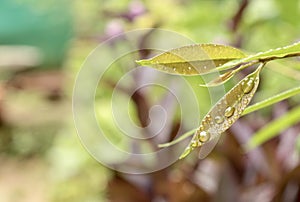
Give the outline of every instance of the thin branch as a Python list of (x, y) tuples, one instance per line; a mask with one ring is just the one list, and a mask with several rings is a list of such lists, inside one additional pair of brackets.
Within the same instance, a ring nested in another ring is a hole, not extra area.
[(246, 9), (248, 5), (249, 1), (247, 0), (243, 0), (240, 5), (239, 8), (236, 13), (232, 18), (230, 24), (230, 28), (232, 32), (236, 32), (236, 31), (238, 28), (240, 24), (240, 23), (242, 20), (244, 13), (244, 12)]

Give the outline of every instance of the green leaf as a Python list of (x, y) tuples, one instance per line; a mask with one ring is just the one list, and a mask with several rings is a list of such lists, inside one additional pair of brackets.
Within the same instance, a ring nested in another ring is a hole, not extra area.
[[(211, 109), (203, 119), (198, 129), (195, 133), (190, 143), (180, 157), (180, 159), (185, 157), (192, 151), (196, 148), (200, 146), (200, 156), (204, 157), (210, 152), (217, 142), (218, 141), (214, 141), (235, 122), (238, 120), (244, 110), (250, 102), (256, 91), (259, 84), (259, 74), (265, 63), (262, 63), (254, 72), (248, 75), (237, 84), (218, 101)], [(209, 144), (210, 142), (214, 142), (214, 144)]]
[(235, 75), (235, 71), (228, 71), (223, 74), (219, 76), (215, 79), (214, 79), (206, 84), (199, 84), (199, 86), (204, 87), (212, 87), (217, 86), (223, 84), (229, 80)]
[(233, 70), (227, 72), (221, 75), (220, 75), (216, 78), (206, 84), (199, 84), (200, 86), (205, 87), (212, 87), (224, 84), (225, 83), (229, 80), (238, 72), (256, 63), (252, 61), (239, 66), (239, 67)]
[(269, 62), (267, 61), (283, 58), (296, 56), (300, 56), (300, 42), (298, 42), (291, 45), (275, 49), (267, 50), (269, 51), (262, 52), (240, 59), (230, 61), (227, 63), (217, 68), (216, 71), (221, 71), (225, 70), (241, 65), (251, 62), (257, 62), (255, 63), (264, 62)]
[(185, 46), (167, 51), (152, 58), (143, 60), (135, 61), (141, 65), (148, 65), (154, 68), (171, 74), (188, 75), (198, 75), (205, 74), (211, 72), (219, 66), (236, 59), (245, 58), (246, 56), (243, 52), (238, 49), (229, 46), (213, 44), (199, 44), (193, 45)]
[(298, 106), (287, 113), (281, 117), (269, 123), (263, 128), (253, 135), (249, 142), (246, 145), (246, 150), (250, 150), (262, 144), (270, 139), (279, 135), (281, 131), (285, 130), (287, 128), (297, 123), (299, 123), (300, 119), (300, 106)]

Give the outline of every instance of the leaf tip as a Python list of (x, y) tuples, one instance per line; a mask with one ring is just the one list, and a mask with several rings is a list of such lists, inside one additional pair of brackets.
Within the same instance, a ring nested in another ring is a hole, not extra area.
[(140, 60), (136, 60), (135, 62), (138, 64), (144, 66), (142, 65), (147, 65), (151, 64), (151, 61), (148, 59), (144, 59)]
[(184, 158), (189, 154), (190, 154), (193, 149), (189, 147), (188, 146), (182, 154), (181, 154), (179, 158), (180, 160)]
[(205, 87), (205, 88), (209, 87), (208, 84), (199, 84), (200, 87)]
[(158, 144), (158, 148), (164, 148), (169, 146), (169, 143), (165, 143), (161, 144)]
[(210, 82), (205, 84), (199, 84), (200, 87), (210, 88), (211, 87), (215, 87), (220, 85), (224, 83), (223, 82), (221, 83), (217, 83), (213, 81)]

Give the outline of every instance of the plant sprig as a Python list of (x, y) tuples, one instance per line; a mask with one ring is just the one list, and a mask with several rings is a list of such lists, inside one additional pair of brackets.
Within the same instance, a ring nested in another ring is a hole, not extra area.
[[(258, 53), (253, 55), (248, 56), (240, 50), (229, 46), (213, 44), (203, 44), (186, 46), (168, 51), (149, 59), (137, 61), (139, 65), (148, 65), (159, 70), (167, 73), (187, 76), (194, 75), (201, 75), (214, 72), (227, 71), (210, 82), (200, 86), (210, 87), (220, 85), (226, 82), (238, 72), (255, 64), (261, 64), (257, 69), (261, 69), (267, 62), (279, 59), (291, 57), (300, 56), (300, 41), (291, 45)], [(205, 129), (204, 125), (208, 123), (209, 119), (216, 119), (218, 115), (214, 110), (220, 111), (215, 105), (203, 119), (199, 128), (191, 130), (171, 142), (159, 145), (159, 147), (167, 147), (175, 144), (193, 135), (193, 139), (181, 157), (185, 157), (191, 151), (196, 147), (205, 147), (208, 142), (216, 138), (210, 136), (210, 130), (219, 131), (216, 133), (222, 133), (236, 121), (239, 117), (281, 101), (300, 93), (300, 87), (294, 88), (248, 107), (244, 110), (250, 101), (256, 90), (258, 83), (257, 81), (256, 85), (253, 81), (259, 79), (259, 70), (256, 78), (246, 77), (231, 89), (219, 102), (221, 108), (227, 108), (233, 105), (235, 117), (231, 120), (231, 115), (224, 118), (227, 118), (225, 122), (217, 123), (210, 122)], [(249, 85), (250, 91), (242, 93), (241, 89), (243, 85)], [(235, 107), (240, 107), (244, 106), (239, 112), (235, 111)], [(254, 79), (251, 84), (247, 83), (249, 80)], [(253, 90), (249, 98), (246, 95)], [(252, 88), (254, 83), (255, 89)], [(202, 136), (205, 132), (206, 136)]]

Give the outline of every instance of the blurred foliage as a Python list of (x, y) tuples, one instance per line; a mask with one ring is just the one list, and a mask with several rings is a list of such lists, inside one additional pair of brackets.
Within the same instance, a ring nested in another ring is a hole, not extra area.
[[(255, 0), (247, 1), (247, 6), (237, 21), (234, 17), (244, 1), (234, 0), (165, 0), (109, 0), (62, 1), (54, 0), (41, 1), (33, 0), (2, 0), (0, 8), (0, 46), (15, 45), (26, 45), (37, 47), (44, 57), (41, 66), (50, 68), (38, 68), (34, 71), (15, 74), (6, 69), (3, 74), (10, 74), (9, 78), (1, 75), (0, 92), (0, 119), (1, 123), (0, 138), (0, 201), (10, 202), (75, 201), (169, 201), (173, 202), (190, 201), (272, 201), (294, 201), (299, 199), (299, 164), (300, 138), (299, 119), (295, 125), (282, 132), (275, 139), (271, 139), (255, 150), (245, 154), (242, 146), (251, 135), (265, 124), (281, 116), (299, 104), (300, 97), (296, 96), (288, 100), (246, 116), (237, 122), (222, 139), (212, 154), (202, 161), (192, 156), (161, 171), (146, 175), (129, 175), (110, 170), (95, 161), (81, 145), (72, 121), (71, 98), (76, 75), (88, 54), (101, 42), (115, 35), (138, 28), (157, 27), (172, 30), (189, 37), (197, 43), (214, 43), (229, 44), (250, 52), (257, 52), (288, 45), (300, 39), (300, 4), (298, 0)], [(262, 100), (299, 85), (299, 60), (295, 58), (268, 64), (262, 75), (262, 82), (253, 102)], [(97, 89), (95, 106), (98, 120), (104, 120), (105, 129), (111, 134), (110, 139), (123, 148), (129, 147), (126, 141), (122, 139), (120, 131), (116, 131), (109, 109), (112, 88)], [(187, 78), (195, 91), (202, 116), (211, 106), (208, 90), (199, 86), (203, 81), (196, 76)], [(127, 60), (122, 64), (117, 64), (106, 76), (113, 81), (118, 81), (123, 72), (135, 67), (134, 60)], [(172, 133), (161, 141), (170, 141), (176, 133), (176, 125), (182, 118), (186, 127), (182, 133), (192, 128), (190, 117), (180, 117), (180, 113), (175, 104)], [(166, 95), (164, 89), (150, 89), (150, 95), (144, 95), (152, 106)], [(136, 103), (130, 102), (129, 109), (132, 120), (137, 124), (141, 124)], [(249, 72), (245, 70), (226, 84), (226, 90), (230, 89), (237, 81)], [(146, 142), (142, 147), (143, 151), (152, 150)], [(108, 158), (118, 161), (118, 157), (107, 155)], [(48, 69), (56, 69), (54, 73)], [(288, 73), (284, 68), (290, 68)], [(188, 99), (184, 105), (189, 105)], [(115, 52), (113, 48), (108, 52)]]
[(27, 1), (19, 0), (2, 0), (0, 10), (0, 41), (1, 45), (26, 45), (36, 47), (41, 53), (42, 60), (40, 66), (55, 68), (60, 66), (66, 56), (66, 52), (69, 47), (69, 41), (73, 34), (72, 27), (72, 22), (71, 9), (67, 6), (72, 2), (67, 0), (61, 1), (57, 0), (45, 1), (31, 0)]

